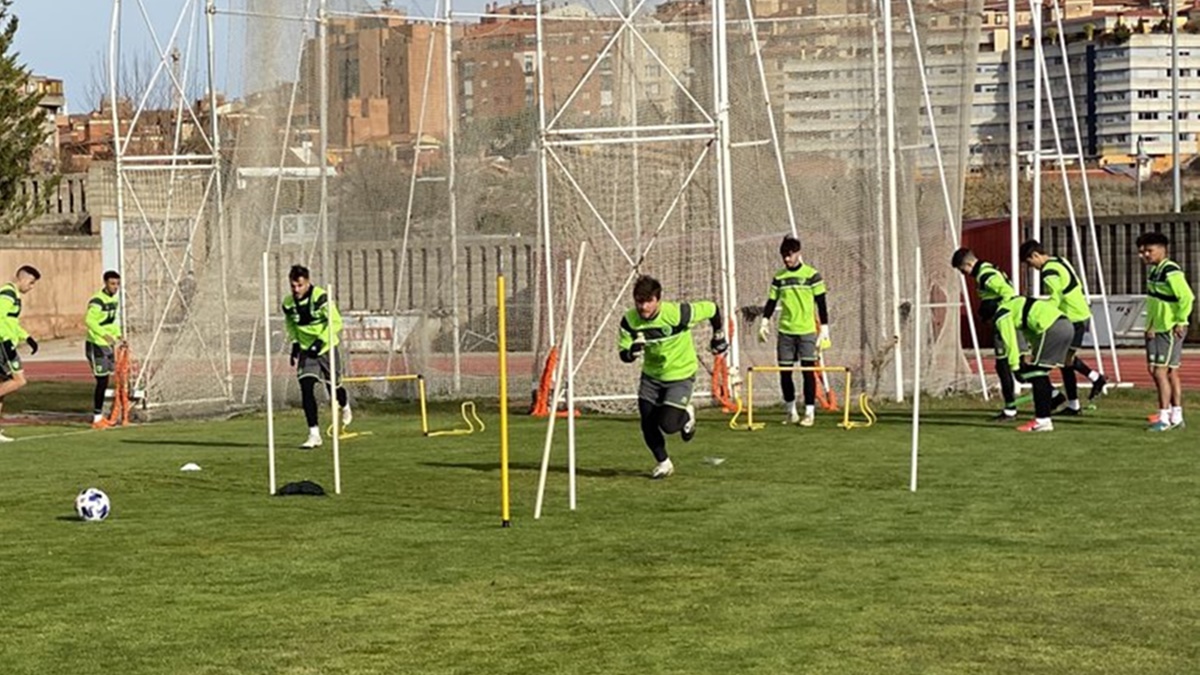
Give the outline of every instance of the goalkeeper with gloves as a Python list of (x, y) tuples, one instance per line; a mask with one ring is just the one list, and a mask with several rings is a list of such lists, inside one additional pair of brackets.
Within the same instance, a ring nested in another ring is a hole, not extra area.
[[(770, 334), (770, 321), (777, 304), (780, 308), (777, 342), (777, 365), (783, 368), (793, 367), (799, 362), (802, 367), (817, 367), (820, 352), (831, 346), (825, 284), (820, 272), (801, 260), (801, 242), (793, 236), (786, 236), (780, 244), (780, 253), (785, 267), (775, 273), (763, 311), (758, 334), (759, 342), (767, 342)], [(808, 370), (802, 372), (805, 414), (802, 420), (797, 411), (793, 371), (784, 370), (780, 372), (781, 388), (787, 411), (784, 423), (810, 427), (814, 424), (816, 392), (816, 371)]]
[[(344, 369), (344, 361), (340, 349), (336, 355), (337, 376), (330, 371), (330, 352), (338, 346), (342, 322), (340, 314), (327, 292), (311, 283), (309, 269), (295, 264), (288, 273), (292, 294), (284, 300), (282, 307), (284, 313), (286, 332), (292, 342), (290, 363), (297, 368), (297, 376), (301, 388), (303, 409), (309, 430), (308, 439), (299, 447), (310, 450), (323, 445), (318, 422), (318, 407), (315, 390), (318, 383), (324, 384), (328, 392), (332, 387), (331, 382), (340, 376)], [(341, 407), (341, 420), (343, 427), (351, 424), (352, 416), (347, 390), (339, 385), (336, 389), (337, 402)]]
[(722, 354), (728, 350), (729, 345), (724, 334), (720, 310), (713, 301), (678, 302), (662, 302), (662, 286), (655, 278), (640, 275), (632, 289), (635, 308), (628, 311), (621, 320), (618, 340), (619, 356), (623, 362), (630, 364), (642, 358), (642, 372), (638, 393), (638, 406), (644, 440), (657, 462), (651, 474), (652, 479), (663, 479), (673, 474), (674, 468), (666, 450), (666, 435), (680, 433), (683, 442), (691, 441), (695, 433), (695, 412), (691, 400), (698, 364), (691, 328), (707, 319), (713, 330), (710, 346), (712, 354)]

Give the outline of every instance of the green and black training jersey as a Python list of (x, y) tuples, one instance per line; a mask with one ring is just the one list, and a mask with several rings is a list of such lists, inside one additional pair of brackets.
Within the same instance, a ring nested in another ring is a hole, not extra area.
[(320, 354), (324, 354), (340, 342), (339, 334), (343, 324), (341, 316), (332, 300), (324, 290), (314, 285), (300, 300), (289, 294), (283, 302), (283, 309), (287, 334), (291, 341), (300, 344), (301, 348), (307, 350), (319, 339), (323, 343)]
[(992, 263), (980, 260), (975, 263), (970, 275), (976, 280), (978, 294), (981, 301), (995, 300), (1003, 302), (1017, 295), (1016, 291), (1012, 283), (1005, 273)]
[(639, 333), (645, 340), (642, 370), (643, 374), (660, 381), (671, 382), (691, 378), (698, 371), (698, 361), (691, 331), (692, 327), (703, 321), (719, 320), (719, 313), (715, 302), (701, 301), (677, 303), (664, 301), (659, 303), (658, 311), (651, 319), (643, 319), (635, 308), (628, 311), (620, 322), (618, 348), (623, 352), (629, 350)]
[(1168, 258), (1149, 268), (1147, 280), (1147, 330), (1158, 332), (1167, 332), (1180, 325), (1187, 326), (1195, 297), (1182, 269), (1178, 264)]
[(1085, 321), (1091, 318), (1090, 305), (1080, 280), (1072, 266), (1063, 258), (1052, 255), (1040, 271), (1042, 284), (1059, 309), (1073, 323)]
[(121, 335), (121, 330), (118, 315), (119, 306), (118, 297), (108, 295), (105, 289), (101, 289), (89, 299), (85, 317), (85, 325), (87, 329), (87, 343), (99, 346), (111, 346)]
[(8, 341), (16, 344), (24, 341), (28, 338), (28, 334), (20, 324), (20, 317), (22, 306), (21, 294), (14, 283), (9, 282), (0, 287), (0, 340)]
[[(790, 335), (811, 335), (817, 332), (817, 312), (819, 307), (824, 314), (824, 297), (826, 293), (826, 285), (820, 273), (806, 262), (795, 268), (785, 268), (775, 272), (768, 294), (768, 302), (764, 309), (764, 316), (769, 319), (776, 305), (780, 307), (780, 317), (778, 327), (780, 333)], [(827, 324), (829, 318), (822, 315), (821, 320)]]

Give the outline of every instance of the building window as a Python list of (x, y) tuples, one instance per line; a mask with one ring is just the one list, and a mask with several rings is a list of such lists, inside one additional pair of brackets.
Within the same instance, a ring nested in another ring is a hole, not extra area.
[(1138, 99), (1158, 99), (1158, 90), (1138, 90), (1137, 95)]
[(661, 67), (657, 64), (647, 64), (645, 67), (645, 76), (650, 79), (655, 79), (661, 77)]
[(1158, 120), (1158, 112), (1138, 112), (1138, 120)]

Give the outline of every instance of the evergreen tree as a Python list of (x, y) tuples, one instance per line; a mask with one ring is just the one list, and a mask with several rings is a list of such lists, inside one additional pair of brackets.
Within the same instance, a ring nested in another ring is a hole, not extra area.
[(18, 19), (11, 11), (12, 0), (0, 0), (0, 233), (8, 233), (23, 227), (43, 213), (46, 207), (44, 195), (53, 193), (57, 188), (58, 178), (51, 178), (41, 182), (42, 199), (25, 192), (24, 181), (33, 175), (31, 161), (36, 151), (46, 139), (45, 115), (39, 106), (41, 94), (28, 88), (30, 72), (20, 61), (13, 45), (18, 26)]

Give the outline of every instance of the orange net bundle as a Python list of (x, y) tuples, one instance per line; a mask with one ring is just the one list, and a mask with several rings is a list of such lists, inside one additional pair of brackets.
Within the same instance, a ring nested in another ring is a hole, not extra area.
[(109, 415), (105, 420), (104, 426), (124, 426), (130, 423), (130, 409), (129, 382), (131, 370), (131, 359), (129, 347), (125, 344), (120, 344), (115, 351), (115, 362), (113, 376), (113, 404)]

